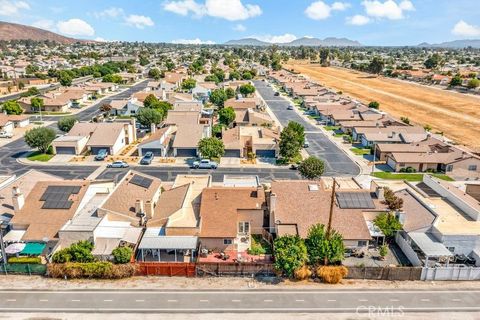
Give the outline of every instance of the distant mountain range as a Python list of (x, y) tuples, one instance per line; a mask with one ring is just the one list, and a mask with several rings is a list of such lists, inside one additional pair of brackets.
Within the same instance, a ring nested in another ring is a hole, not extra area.
[(69, 44), (77, 42), (82, 42), (85, 40), (80, 40), (67, 37), (45, 30), (29, 26), (19, 24), (4, 22), (0, 21), (0, 40), (4, 40), (8, 41), (13, 40), (25, 40), (44, 41), (48, 40), (64, 44)]
[[(287, 43), (275, 43), (275, 45), (282, 46), (313, 46), (317, 47), (324, 46), (337, 46), (339, 47), (348, 46), (357, 47), (363, 45), (357, 41), (355, 41), (345, 38), (338, 38), (332, 37), (326, 38), (322, 40), (317, 38), (304, 37), (292, 41)], [(225, 43), (225, 45), (236, 46), (270, 46), (274, 44), (272, 43), (263, 41), (253, 38), (244, 38), (246, 39), (232, 40)]]
[(425, 42), (418, 45), (418, 47), (424, 47), (445, 48), (464, 48), (469, 47), (476, 48), (480, 48), (480, 39), (474, 40), (476, 39), (471, 39), (473, 40), (458, 40), (440, 43), (438, 44), (433, 44), (427, 43)]

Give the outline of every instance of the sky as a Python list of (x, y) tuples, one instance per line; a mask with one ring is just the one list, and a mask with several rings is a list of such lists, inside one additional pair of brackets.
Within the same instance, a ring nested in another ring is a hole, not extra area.
[(223, 43), (229, 40), (250, 37), (273, 43), (288, 42), (305, 36), (321, 38), (332, 37), (343, 37), (358, 41), (365, 45), (383, 45), (387, 46), (414, 45), (424, 42), (435, 43), (460, 39), (480, 39), (480, 0), (341, 0), (337, 1), (325, 0), (320, 1), (306, 0), (74, 0), (0, 0), (0, 20), (29, 25), (56, 32), (69, 37), (102, 41), (131, 41), (193, 43)]

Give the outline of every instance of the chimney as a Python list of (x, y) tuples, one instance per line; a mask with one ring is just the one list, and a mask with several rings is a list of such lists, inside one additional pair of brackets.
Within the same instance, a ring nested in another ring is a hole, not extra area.
[(154, 215), (154, 204), (151, 200), (147, 200), (145, 204), (145, 214), (147, 219), (152, 219)]
[(135, 203), (135, 212), (139, 217), (140, 215), (145, 213), (144, 209), (144, 205), (142, 200), (138, 200), (138, 198)]
[(384, 201), (385, 199), (384, 192), (384, 188), (380, 186), (377, 186), (375, 192), (376, 195), (379, 201)]
[(14, 211), (18, 211), (22, 209), (24, 205), (25, 201), (25, 199), (24, 195), (21, 191), (19, 187), (13, 187), (12, 192), (12, 196)]

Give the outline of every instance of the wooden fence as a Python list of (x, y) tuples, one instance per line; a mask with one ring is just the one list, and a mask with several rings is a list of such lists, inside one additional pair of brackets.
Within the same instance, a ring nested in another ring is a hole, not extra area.
[(267, 263), (216, 263), (196, 263), (197, 276), (206, 276), (210, 275), (215, 276), (240, 276), (263, 275), (275, 275), (273, 264)]
[(347, 279), (355, 279), (378, 280), (400, 281), (404, 281), (421, 280), (422, 268), (416, 267), (353, 267), (348, 267), (348, 272)]
[(193, 277), (196, 275), (195, 264), (193, 263), (168, 263), (146, 262), (139, 262), (138, 265), (138, 270), (136, 274), (146, 276), (166, 276), (173, 277), (171, 276)]

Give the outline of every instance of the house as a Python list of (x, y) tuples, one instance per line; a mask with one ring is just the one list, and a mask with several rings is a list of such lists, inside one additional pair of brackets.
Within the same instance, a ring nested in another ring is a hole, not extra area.
[(17, 207), (14, 216), (10, 222), (11, 232), (23, 233), (20, 238), (21, 241), (39, 244), (40, 249), (37, 255), (43, 254), (50, 254), (59, 240), (59, 231), (68, 221), (74, 217), (75, 213), (80, 206), (91, 183), (86, 181), (69, 180), (71, 181), (40, 181), (36, 183), (30, 191), (24, 202), (18, 200), (22, 197), (21, 192), (17, 194)]
[(172, 72), (165, 72), (165, 74), (164, 81), (169, 84), (174, 85), (174, 87), (175, 89), (180, 88), (183, 80), (187, 78), (187, 75), (182, 73)]
[(170, 110), (165, 121), (165, 125), (175, 125), (177, 129), (173, 138), (173, 142), (172, 146), (173, 150), (173, 155), (176, 157), (194, 157), (198, 156), (198, 143), (203, 138), (211, 136), (211, 130), (210, 125), (206, 124), (200, 123), (201, 115), (198, 111), (180, 111)]
[(134, 122), (92, 123), (81, 122), (76, 123), (68, 133), (55, 139), (52, 143), (55, 154), (64, 154), (79, 155), (83, 153), (87, 150), (91, 152), (95, 156), (100, 150), (105, 149), (109, 155), (113, 155), (117, 154), (126, 146), (136, 140), (136, 132)]
[(201, 247), (218, 252), (228, 252), (234, 256), (249, 249), (252, 241), (251, 235), (262, 234), (265, 224), (265, 217), (267, 206), (265, 193), (262, 187), (256, 188), (211, 187), (203, 190), (201, 199), (200, 214), (201, 223), (200, 238)]
[[(62, 95), (44, 95), (39, 97), (42, 98), (44, 102), (44, 106), (41, 111), (50, 112), (67, 112), (72, 105), (72, 103), (69, 97)], [(24, 97), (17, 100), (20, 105), (26, 112), (31, 113), (38, 112), (40, 111), (31, 106), (31, 97)]]
[(164, 157), (168, 156), (172, 139), (172, 136), (177, 130), (176, 126), (167, 126), (160, 129), (156, 130), (147, 138), (143, 140), (138, 146), (138, 153), (141, 158), (144, 155), (148, 152), (152, 152), (155, 156), (159, 156)]
[(30, 116), (26, 115), (8, 115), (8, 119), (12, 122), (13, 122), (15, 128), (23, 128), (29, 125), (30, 123)]
[[(270, 216), (270, 230), (278, 236), (289, 235), (297, 235), (306, 239), (310, 227), (315, 224), (327, 225), (329, 220), (329, 210), (332, 194), (332, 186), (323, 179), (319, 181), (273, 181), (271, 185), (271, 192), (269, 204)], [(348, 183), (345, 188), (341, 185), (336, 191), (333, 209), (332, 228), (340, 233), (343, 237), (345, 246), (351, 248), (366, 248), (373, 239), (363, 214), (374, 212), (385, 212), (387, 208), (382, 204), (381, 191), (374, 195), (368, 190), (364, 190), (357, 188), (350, 188)]]
[(265, 127), (272, 126), (273, 122), (269, 115), (266, 113), (259, 112), (252, 109), (245, 110), (236, 110), (235, 115), (234, 126), (267, 126)]
[(211, 89), (208, 86), (197, 83), (195, 88), (192, 89), (192, 94), (195, 99), (200, 101), (204, 103), (207, 102), (211, 93)]
[(240, 110), (256, 109), (259, 107), (259, 103), (257, 99), (255, 98), (248, 98), (238, 99), (233, 98), (226, 100), (224, 104), (225, 107), (232, 107), (235, 111)]
[(424, 128), (417, 126), (390, 126), (383, 128), (368, 128), (362, 127), (360, 128), (354, 127), (352, 131), (352, 140), (359, 142), (364, 147), (370, 147), (380, 143), (409, 143), (421, 141), (426, 139), (428, 135)]
[(448, 86), (451, 81), (452, 77), (450, 76), (446, 76), (439, 74), (434, 74), (432, 77), (432, 82), (435, 84), (446, 86), (447, 84)]
[(145, 89), (146, 92), (159, 90), (161, 87), (161, 82), (159, 81), (149, 81)]
[(111, 114), (113, 115), (128, 116), (137, 114), (139, 109), (143, 107), (143, 103), (142, 103), (136, 98), (129, 98), (131, 99), (113, 100), (108, 104), (112, 107)]
[(247, 157), (249, 153), (253, 153), (256, 157), (263, 158), (277, 158), (279, 151), (279, 134), (273, 130), (261, 127), (252, 127), (239, 126), (227, 130), (223, 129), (222, 134), (222, 140), (225, 146), (225, 157)]
[(0, 132), (13, 133), (15, 127), (14, 122), (9, 118), (11, 117), (5, 114), (1, 113), (0, 114)]
[(131, 84), (136, 82), (142, 79), (142, 74), (138, 73), (132, 73), (122, 72), (117, 74), (122, 78), (122, 83), (125, 84)]

